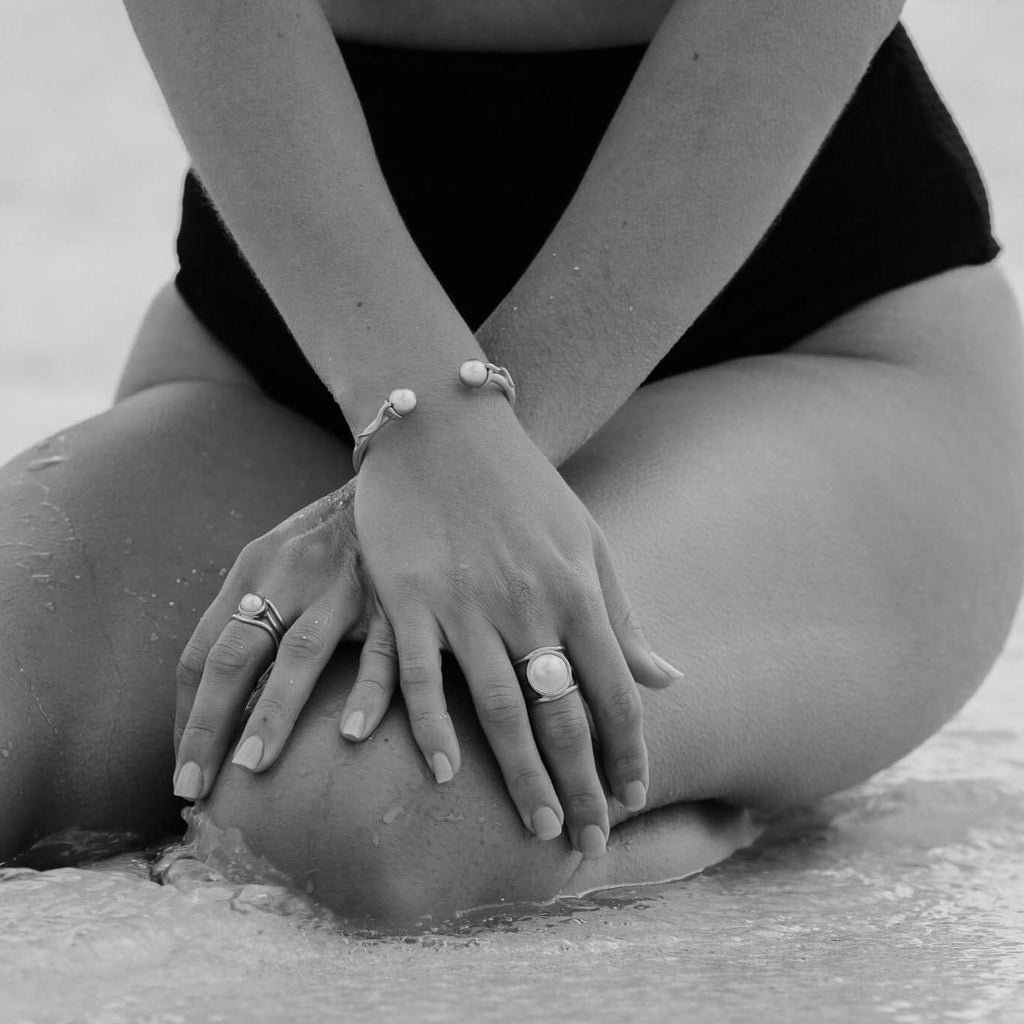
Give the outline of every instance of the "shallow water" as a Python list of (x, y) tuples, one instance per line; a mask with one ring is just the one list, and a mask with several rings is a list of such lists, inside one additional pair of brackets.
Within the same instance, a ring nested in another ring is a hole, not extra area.
[(150, 881), (150, 864), (137, 854), (123, 854), (90, 867), (13, 871), (0, 887), (0, 1020), (34, 1022), (316, 1021), (331, 1019), (496, 1020), (549, 1018), (597, 1021), (678, 1019), (824, 1021), (1024, 1021), (1024, 631), (1020, 628), (983, 690), (954, 721), (910, 757), (866, 783), (778, 823), (764, 840), (725, 863), (684, 881), (563, 899), (546, 906), (479, 912), (420, 935), (381, 937), (340, 928), (306, 901), (272, 885), (231, 885), (192, 861), (182, 861), (173, 885)]

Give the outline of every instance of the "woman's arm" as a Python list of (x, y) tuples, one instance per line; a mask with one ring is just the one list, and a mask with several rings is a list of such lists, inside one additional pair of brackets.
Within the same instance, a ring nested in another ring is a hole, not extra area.
[[(679, 0), (663, 22), (579, 190), (543, 250), (479, 334), (489, 358), (509, 366), (521, 385), (517, 419), (535, 442), (557, 465), (607, 421), (742, 264), (792, 193), (903, 5), (895, 0), (769, 0), (755, 5)], [(379, 171), (360, 106), (325, 17), (315, 0), (124, 1), (202, 180), (312, 365), (331, 390), (355, 431), (368, 422), (392, 387), (413, 386), (421, 397), (417, 428), (447, 432), (450, 403), (441, 400), (462, 360), (484, 355), (411, 241)]]
[(558, 465), (614, 413), (742, 265), (788, 200), (846, 104), (879, 45), (895, 26), (903, 4), (897, 0), (777, 0), (740, 4), (706, 0), (677, 0), (655, 37), (576, 194), (537, 258), (477, 334), (490, 359), (513, 367), (521, 384), (518, 413), (533, 440)]
[(484, 355), (408, 235), (380, 172), (362, 111), (327, 21), (315, 0), (125, 0), (126, 9), (196, 168), (236, 240), (311, 363), (336, 398), (354, 433), (367, 424), (392, 388), (414, 387), (421, 399), (416, 415), (420, 430), (445, 402), (425, 399), (449, 386), (463, 360)]

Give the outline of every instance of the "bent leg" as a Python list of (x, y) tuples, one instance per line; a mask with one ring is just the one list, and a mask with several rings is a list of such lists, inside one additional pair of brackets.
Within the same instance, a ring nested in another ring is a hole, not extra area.
[[(608, 536), (622, 580), (654, 649), (687, 671), (687, 679), (666, 690), (644, 693), (653, 811), (711, 797), (766, 810), (830, 793), (891, 763), (940, 726), (981, 682), (1006, 636), (1021, 584), (1023, 504), (1020, 327), (1012, 299), (996, 270), (983, 268), (945, 275), (868, 303), (818, 333), (797, 351), (721, 365), (644, 388), (563, 470)], [(450, 671), (447, 691), (466, 760), (454, 783), (436, 788), (409, 739), (400, 708), (393, 710), (372, 740), (361, 746), (338, 744), (333, 715), (353, 674), (352, 662), (336, 658), (293, 735), (284, 762), (259, 777), (227, 767), (209, 804), (220, 824), (239, 824), (261, 851), (341, 911), (405, 917), (496, 900), (545, 897), (557, 891), (663, 875), (675, 842), (682, 874), (690, 840), (706, 822), (652, 815), (654, 830), (631, 824), (633, 849), (578, 869), (564, 842), (529, 842), (495, 779), (494, 767)], [(739, 819), (729, 818), (718, 835), (740, 835)], [(627, 814), (613, 804), (612, 823), (621, 826)]]

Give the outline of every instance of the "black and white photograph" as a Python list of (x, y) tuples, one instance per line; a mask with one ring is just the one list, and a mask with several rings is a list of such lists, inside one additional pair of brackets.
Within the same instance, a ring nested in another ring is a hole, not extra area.
[(3, 0), (0, 41), (0, 1024), (318, 1024), (322, 1022), (1024, 1023), (1024, 15), (1011, 0)]

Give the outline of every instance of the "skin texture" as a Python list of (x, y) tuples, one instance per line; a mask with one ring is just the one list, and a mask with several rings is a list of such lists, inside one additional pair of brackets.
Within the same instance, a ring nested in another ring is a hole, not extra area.
[[(449, 647), (465, 674), (475, 707), (523, 822), (545, 837), (563, 823), (578, 850), (599, 855), (609, 828), (601, 784), (634, 810), (642, 806), (649, 781), (637, 683), (664, 682), (637, 631), (600, 527), (555, 470), (610, 418), (742, 263), (789, 197), (898, 14), (900, 4), (779, 0), (751, 7), (687, 0), (668, 9), (575, 194), (545, 244), (478, 339), (472, 335), (408, 236), (375, 160), (366, 124), (324, 11), (313, 0), (156, 3), (128, 0), (128, 11), (197, 170), (254, 270), (354, 431), (374, 417), (382, 394), (413, 383), (419, 396), (415, 427), (400, 445), (391, 430), (374, 443), (353, 502), (363, 556), (394, 634), (400, 684), (420, 751), (441, 780), (460, 768), (459, 738), (446, 709), (438, 649)], [(206, 736), (218, 754), (246, 690), (246, 629), (221, 617), (221, 640), (192, 649), (184, 669), (190, 688), (204, 647), (208, 650), (195, 716), (183, 732), (175, 778), (177, 793), (191, 799), (208, 793), (214, 769)], [(594, 760), (584, 707), (576, 695), (529, 715), (506, 656), (564, 642), (584, 679), (601, 758)], [(525, 389), (518, 415), (465, 393), (446, 369), (485, 352), (515, 367)], [(303, 595), (272, 572), (263, 575), (297, 631), (282, 642), (296, 654), (328, 615), (320, 595)], [(256, 715), (270, 729), (295, 715), (281, 695), (294, 682), (276, 669)], [(277, 750), (281, 739), (268, 733), (253, 740)], [(257, 748), (246, 762), (260, 769)]]
[[(958, 270), (866, 303), (786, 353), (699, 371), (643, 390), (563, 471), (618, 551), (623, 577), (658, 649), (688, 670), (686, 684), (644, 695), (652, 770), (648, 811), (632, 821), (613, 801), (610, 855), (583, 867), (566, 842), (531, 840), (516, 817), (453, 669), (445, 672), (450, 704), (463, 744), (464, 770), (445, 788), (432, 782), (398, 705), (371, 741), (355, 747), (338, 738), (336, 716), (354, 674), (354, 648), (343, 648), (333, 660), (278, 766), (263, 776), (226, 768), (207, 807), (221, 825), (239, 825), (253, 843), (344, 913), (394, 920), (509, 897), (544, 897), (580, 878), (591, 884), (668, 873), (670, 850), (683, 870), (717, 836), (719, 853), (744, 836), (735, 819), (709, 817), (687, 802), (712, 798), (766, 810), (831, 792), (891, 762), (939, 726), (978, 685), (1002, 644), (1020, 585), (1021, 483), (1020, 326), (1008, 288), (995, 267)], [(177, 804), (170, 796), (173, 673), (181, 642), (221, 584), (220, 575), (244, 543), (338, 483), (344, 450), (321, 430), (269, 402), (215, 353), (215, 382), (156, 383), (147, 351), (161, 352), (159, 372), (175, 376), (174, 353), (193, 374), (202, 371), (203, 331), (172, 296), (164, 295), (138, 342), (121, 393), (146, 380), (151, 386), (4, 468), (0, 482), (2, 626), (9, 642), (0, 654), (0, 735), (12, 738), (10, 756), (0, 761), (0, 856), (68, 824), (153, 832), (173, 824)], [(67, 460), (30, 471), (30, 462), (64, 453)]]

